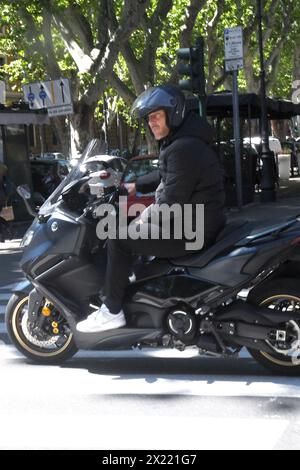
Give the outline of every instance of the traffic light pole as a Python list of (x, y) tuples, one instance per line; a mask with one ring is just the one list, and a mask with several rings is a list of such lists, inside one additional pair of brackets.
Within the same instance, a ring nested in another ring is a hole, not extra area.
[(199, 102), (199, 112), (200, 116), (205, 117), (206, 115), (206, 97), (205, 84), (204, 61), (204, 41), (203, 37), (197, 37), (195, 46), (192, 46), (188, 48), (182, 48), (177, 50), (177, 57), (184, 62), (179, 64), (178, 69), (178, 75), (184, 75), (191, 78), (179, 80), (179, 87), (183, 90), (190, 91), (198, 96)]
[(206, 93), (205, 86), (204, 63), (204, 40), (202, 36), (198, 36), (196, 40), (196, 50), (198, 51), (200, 58), (199, 63), (200, 61), (201, 66), (199, 72), (200, 72), (198, 89), (197, 92), (199, 103), (199, 115), (204, 118), (206, 118)]
[(261, 0), (257, 0), (259, 35), (259, 46), (260, 68), (260, 89), (261, 111), (261, 153), (262, 167), (260, 183), (261, 192), (260, 197), (261, 202), (271, 202), (276, 200), (275, 181), (275, 166), (274, 155), (269, 146), (269, 135), (266, 105), (265, 69), (264, 66), (263, 43), (262, 36), (262, 7)]

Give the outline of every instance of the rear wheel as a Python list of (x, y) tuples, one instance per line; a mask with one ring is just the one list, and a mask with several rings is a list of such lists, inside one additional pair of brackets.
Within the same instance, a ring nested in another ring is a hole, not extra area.
[(49, 317), (43, 317), (42, 312), (37, 312), (37, 319), (31, 322), (28, 316), (28, 304), (29, 298), (28, 294), (18, 294), (11, 297), (6, 309), (6, 324), (9, 335), (13, 343), (21, 353), (35, 362), (42, 363), (60, 363), (71, 357), (77, 352), (72, 333), (65, 319), (57, 310), (53, 309)]
[[(260, 363), (265, 367), (281, 375), (300, 375), (300, 283), (294, 279), (275, 279), (268, 282), (263, 285), (253, 289), (249, 294), (248, 301), (254, 305), (267, 307), (275, 311), (285, 312), (287, 317), (287, 322), (282, 325), (287, 333), (284, 341), (276, 339), (268, 341), (268, 345), (274, 350), (274, 353), (269, 353), (248, 348), (251, 355)], [(299, 321), (288, 319), (291, 312), (299, 314)]]

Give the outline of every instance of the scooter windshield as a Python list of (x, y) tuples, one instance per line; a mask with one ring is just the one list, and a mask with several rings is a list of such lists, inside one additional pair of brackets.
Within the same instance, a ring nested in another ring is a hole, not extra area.
[(84, 176), (85, 172), (83, 166), (86, 160), (91, 157), (101, 154), (105, 153), (103, 147), (103, 143), (101, 143), (99, 139), (92, 139), (87, 145), (84, 150), (81, 156), (77, 165), (70, 172), (66, 177), (59, 185), (39, 209), (39, 213), (44, 215), (50, 212), (57, 201), (59, 197), (66, 189), (68, 187), (78, 181)]

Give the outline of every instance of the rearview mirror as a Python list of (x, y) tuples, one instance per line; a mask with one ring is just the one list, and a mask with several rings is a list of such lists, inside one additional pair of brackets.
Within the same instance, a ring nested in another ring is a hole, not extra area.
[(28, 185), (21, 185), (16, 188), (17, 192), (22, 198), (27, 200), (31, 198), (31, 193), (29, 188)]

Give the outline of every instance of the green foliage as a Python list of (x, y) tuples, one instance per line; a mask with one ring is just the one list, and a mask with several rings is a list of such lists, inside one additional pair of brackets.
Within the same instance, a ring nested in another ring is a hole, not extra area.
[[(9, 56), (9, 63), (3, 68), (2, 73), (13, 89), (20, 89), (22, 83), (36, 81), (50, 76), (47, 60), (49, 50), (45, 33), (43, 12), (47, 11), (58, 18), (65, 14), (72, 5), (90, 27), (95, 48), (98, 40), (97, 17), (101, 0), (15, 0), (2, 0), (1, 5), (1, 14), (0, 25), (6, 25), (6, 34), (0, 38), (0, 53)], [(250, 59), (247, 73), (241, 72), (239, 76), (239, 84), (241, 91), (248, 91), (251, 76), (254, 83), (258, 83), (259, 69), (257, 22), (255, 22), (256, 2), (248, 0), (207, 0), (198, 15), (190, 38), (193, 43), (198, 35), (203, 35), (205, 39), (206, 74), (211, 84), (215, 83), (223, 74), (224, 46), (224, 28), (239, 25), (243, 26), (245, 33), (246, 49)], [(158, 46), (149, 59), (145, 55), (145, 49), (149, 37), (153, 32), (149, 26), (151, 18), (155, 15), (160, 0), (152, 0), (146, 12), (145, 20), (131, 35), (129, 44), (138, 66), (147, 66), (147, 70), (153, 66), (154, 76), (147, 79), (156, 83), (166, 83), (173, 74), (177, 62), (176, 51), (181, 45), (180, 38), (186, 26), (188, 8), (191, 0), (173, 0), (172, 7), (164, 21), (159, 36)], [(274, 62), (272, 67), (267, 67), (267, 79), (271, 77), (269, 94), (290, 98), (293, 73), (292, 66), (293, 51), (300, 34), (300, 9), (290, 0), (278, 0), (274, 9), (270, 11), (273, 0), (265, 0), (264, 5), (263, 24), (264, 30), (271, 29), (264, 47), (266, 64), (277, 49), (281, 51), (278, 63)], [(92, 71), (79, 72), (77, 65), (67, 49), (60, 28), (54, 24), (52, 15), (51, 36), (55, 61), (62, 75), (77, 80), (78, 99), (87, 92), (95, 77)], [(114, 71), (125, 86), (132, 92), (136, 93), (128, 65), (121, 52), (114, 66)], [(113, 10), (118, 21), (121, 17), (124, 0), (110, 0), (110, 6)], [(128, 108), (123, 99), (119, 98), (118, 106), (119, 112), (129, 119)], [(108, 85), (111, 80), (107, 79), (107, 92), (110, 97), (117, 91)], [(79, 34), (75, 30), (74, 39), (82, 46)], [(220, 81), (218, 89), (224, 88), (224, 81)], [(147, 83), (146, 76), (143, 84)], [(108, 33), (113, 34), (109, 28)]]

